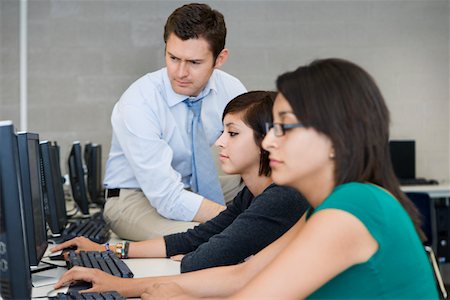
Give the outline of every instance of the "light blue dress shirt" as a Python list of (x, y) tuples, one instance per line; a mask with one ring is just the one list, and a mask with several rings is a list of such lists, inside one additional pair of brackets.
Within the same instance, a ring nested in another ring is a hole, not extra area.
[[(145, 75), (132, 84), (124, 93), (113, 109), (111, 119), (113, 131), (110, 153), (107, 161), (104, 182), (105, 188), (140, 188), (152, 205), (163, 216), (170, 219), (185, 221), (191, 221), (199, 209), (203, 197), (188, 190), (192, 171), (192, 160), (189, 109), (183, 102), (188, 96), (178, 94), (173, 91), (167, 73), (167, 68), (162, 69)], [(199, 96), (206, 95), (203, 101), (201, 116), (208, 142), (211, 146), (221, 133), (223, 127), (222, 122), (222, 114), (226, 104), (236, 96), (247, 91), (238, 79), (222, 71), (216, 69), (204, 89)]]

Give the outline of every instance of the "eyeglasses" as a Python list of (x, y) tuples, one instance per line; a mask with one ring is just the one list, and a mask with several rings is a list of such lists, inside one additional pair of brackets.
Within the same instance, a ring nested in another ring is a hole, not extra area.
[(291, 129), (301, 127), (305, 127), (305, 125), (300, 123), (293, 124), (289, 124), (275, 123), (266, 122), (265, 124), (266, 126), (266, 135), (273, 127), (274, 131), (274, 135), (277, 137), (280, 137), (285, 135), (286, 131)]

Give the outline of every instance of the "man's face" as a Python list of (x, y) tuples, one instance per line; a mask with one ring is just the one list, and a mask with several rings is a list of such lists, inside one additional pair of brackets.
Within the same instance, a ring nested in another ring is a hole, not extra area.
[(188, 96), (197, 96), (205, 86), (209, 79), (216, 65), (208, 43), (204, 38), (182, 40), (172, 33), (167, 40), (165, 58), (169, 78), (173, 89), (176, 93)]

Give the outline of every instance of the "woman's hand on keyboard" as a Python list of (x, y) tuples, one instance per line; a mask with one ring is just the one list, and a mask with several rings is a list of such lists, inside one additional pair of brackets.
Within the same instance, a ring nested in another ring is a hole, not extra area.
[(59, 288), (63, 286), (67, 286), (76, 281), (82, 281), (92, 283), (92, 288), (80, 291), (81, 293), (86, 292), (98, 292), (113, 291), (117, 291), (122, 284), (123, 279), (106, 273), (100, 270), (93, 268), (87, 268), (75, 266), (63, 274), (59, 280), (54, 286), (55, 289)]
[(57, 245), (49, 250), (51, 251), (49, 252), (54, 252), (65, 249), (66, 248), (73, 248), (75, 247), (77, 252), (82, 251), (106, 251), (106, 249), (104, 245), (93, 242), (87, 238), (83, 237), (77, 237), (75, 238), (67, 241)]

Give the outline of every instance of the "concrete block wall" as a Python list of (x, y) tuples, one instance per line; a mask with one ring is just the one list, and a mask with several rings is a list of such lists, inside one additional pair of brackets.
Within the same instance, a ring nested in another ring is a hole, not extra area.
[(7, 1), (0, 1), (0, 120), (9, 119), (13, 121), (18, 126), (20, 121), (19, 116), (19, 24), (19, 1), (5, 0)]
[[(417, 175), (449, 182), (450, 178), (450, 112), (449, 61), (450, 49), (449, 0), (382, 1), (378, 0), (352, 1), (237, 1), (204, 1), (225, 14), (228, 30), (227, 46), (232, 54), (223, 69), (241, 79), (248, 89), (274, 89), (274, 81), (278, 75), (317, 58), (340, 57), (354, 61), (369, 71), (377, 81), (388, 103), (392, 116), (391, 135), (393, 139), (415, 139), (417, 150)], [(102, 144), (104, 160), (109, 150), (111, 131), (109, 118), (113, 106), (124, 90), (140, 76), (163, 66), (164, 45), (162, 39), (163, 26), (167, 17), (174, 9), (187, 2), (178, 1), (126, 0), (29, 0), (28, 5), (28, 130), (40, 133), (42, 139), (57, 140), (62, 147), (63, 158), (67, 156), (72, 140), (90, 141)], [(19, 20), (19, 0), (0, 0), (0, 119), (11, 119), (19, 126)]]

